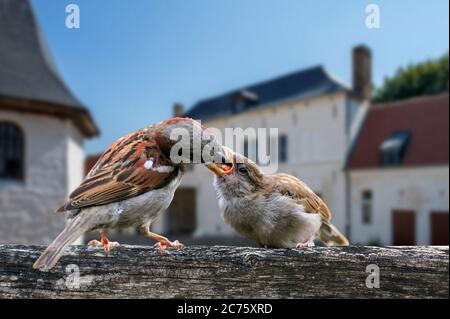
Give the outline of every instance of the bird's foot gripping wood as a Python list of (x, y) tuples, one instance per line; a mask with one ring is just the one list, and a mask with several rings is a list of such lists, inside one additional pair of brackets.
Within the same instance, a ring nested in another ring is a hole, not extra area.
[(111, 249), (118, 247), (120, 244), (117, 242), (113, 242), (109, 241), (106, 235), (106, 233), (102, 232), (101, 235), (101, 239), (100, 241), (96, 240), (92, 240), (87, 244), (90, 246), (94, 247), (98, 247), (102, 246), (103, 247), (105, 252), (105, 256), (108, 257)]
[(309, 239), (311, 240), (308, 240), (302, 243), (298, 243), (296, 246), (296, 248), (302, 248), (311, 247), (315, 246), (313, 239)]
[(160, 241), (154, 245), (154, 247), (159, 248), (160, 252), (165, 252), (167, 247), (178, 249), (180, 249), (184, 247), (184, 245), (177, 240), (176, 240), (172, 242), (168, 240), (162, 240), (164, 241)]
[(184, 247), (184, 245), (177, 240), (173, 241), (173, 242), (169, 240), (169, 239), (165, 237), (151, 232), (146, 229), (140, 229), (140, 233), (144, 236), (151, 239), (152, 239), (158, 242), (153, 246), (157, 248), (162, 252), (166, 252), (165, 251), (167, 247), (178, 249), (180, 249)]

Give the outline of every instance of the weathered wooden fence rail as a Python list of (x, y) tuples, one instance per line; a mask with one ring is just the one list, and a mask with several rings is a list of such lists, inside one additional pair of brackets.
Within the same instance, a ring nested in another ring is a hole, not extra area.
[[(216, 246), (212, 247), (194, 246), (163, 254), (153, 247), (122, 246), (114, 250), (109, 258), (104, 257), (102, 250), (73, 245), (52, 271), (44, 273), (32, 269), (32, 264), (45, 247), (34, 246), (0, 245), (0, 298), (348, 298), (449, 298), (449, 247), (361, 247), (355, 246), (340, 248), (317, 247), (304, 249), (282, 249), (272, 250), (253, 248)], [(369, 277), (368, 270), (379, 268), (379, 287), (367, 288), (366, 281), (372, 286), (376, 285), (376, 272)]]

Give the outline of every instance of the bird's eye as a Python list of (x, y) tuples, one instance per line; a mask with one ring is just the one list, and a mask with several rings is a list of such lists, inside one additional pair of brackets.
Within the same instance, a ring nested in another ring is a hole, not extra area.
[(248, 169), (245, 167), (239, 167), (238, 171), (241, 173), (246, 174), (248, 173)]

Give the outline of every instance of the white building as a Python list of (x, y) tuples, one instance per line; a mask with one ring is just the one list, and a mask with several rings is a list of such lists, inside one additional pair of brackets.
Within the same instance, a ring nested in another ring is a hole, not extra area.
[[(348, 177), (344, 169), (348, 153), (368, 108), (368, 98), (371, 92), (370, 63), (370, 50), (361, 45), (353, 50), (354, 71), (353, 88), (350, 88), (337, 79), (321, 66), (314, 67), (253, 85), (243, 87), (225, 94), (200, 101), (183, 115), (201, 120), (204, 126), (219, 128), (224, 135), (224, 128), (278, 128), (279, 136), (279, 172), (285, 172), (297, 176), (304, 181), (326, 201), (333, 213), (333, 221), (344, 233), (349, 231)], [(215, 192), (212, 186), (213, 174), (201, 165), (197, 165), (185, 175), (167, 215), (155, 229), (162, 232), (183, 233), (191, 233), (195, 236), (212, 236), (231, 235), (235, 233), (221, 220)], [(249, 139), (248, 145), (256, 142)], [(241, 148), (240, 152), (245, 153)]]
[(0, 0), (0, 243), (31, 244), (49, 244), (61, 230), (65, 222), (65, 215), (56, 215), (52, 212), (66, 200), (69, 194), (82, 180), (84, 173), (83, 163), (84, 159), (83, 140), (98, 134), (98, 130), (87, 109), (80, 104), (67, 88), (59, 76), (51, 59), (29, 2), (25, 0)]
[(374, 105), (368, 114), (348, 162), (351, 190), (351, 237), (354, 242), (364, 243), (371, 242), (387, 245), (448, 245), (449, 231), (449, 100), (448, 92), (437, 96), (415, 98), (398, 102)]

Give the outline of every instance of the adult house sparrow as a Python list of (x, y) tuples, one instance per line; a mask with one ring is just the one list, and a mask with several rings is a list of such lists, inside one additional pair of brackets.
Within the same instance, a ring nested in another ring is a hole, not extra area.
[[(34, 264), (33, 267), (42, 271), (47, 271), (54, 267), (66, 248), (85, 232), (93, 230), (100, 230), (101, 241), (90, 241), (91, 246), (103, 245), (106, 256), (118, 243), (108, 241), (107, 234), (107, 229), (121, 228), (130, 226), (137, 227), (142, 235), (157, 241), (159, 248), (163, 250), (167, 247), (180, 248), (184, 246), (177, 241), (173, 242), (163, 236), (150, 232), (149, 227), (156, 218), (167, 209), (173, 198), (175, 191), (180, 183), (183, 172), (183, 164), (192, 158), (195, 148), (191, 146), (197, 140), (202, 150), (209, 148), (211, 156), (221, 156), (222, 149), (208, 133), (201, 127), (200, 123), (187, 118), (173, 118), (131, 133), (117, 140), (104, 152), (79, 187), (72, 192), (67, 203), (56, 210), (56, 212), (71, 211), (71, 218), (66, 227), (48, 247)], [(174, 163), (171, 152), (172, 147), (179, 141), (170, 138), (173, 129), (182, 129), (189, 134), (185, 147), (189, 147), (189, 153), (181, 157), (182, 163)]]
[(237, 233), (254, 241), (264, 247), (282, 248), (314, 246), (314, 240), (317, 235), (326, 246), (339, 245), (349, 245), (348, 241), (331, 222), (331, 213), (326, 204), (304, 183), (295, 177), (287, 174), (265, 174), (255, 163), (241, 155), (225, 149), (228, 154), (229, 161), (227, 165), (215, 163), (206, 166), (215, 173), (214, 184), (218, 197), (219, 205), (224, 220), (235, 229)]

